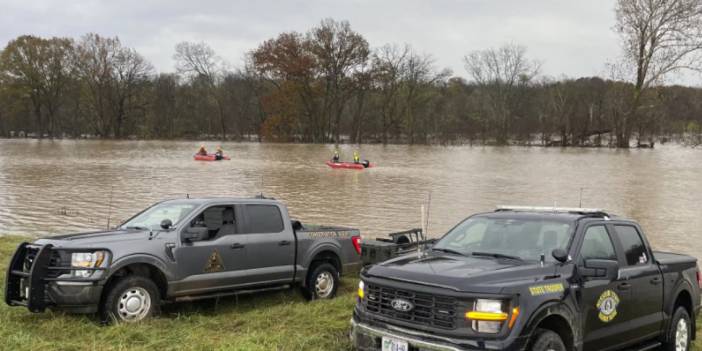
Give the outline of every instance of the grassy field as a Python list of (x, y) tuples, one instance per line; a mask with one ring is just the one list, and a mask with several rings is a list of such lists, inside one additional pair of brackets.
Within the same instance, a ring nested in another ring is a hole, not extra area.
[[(4, 304), (4, 284), (1, 292), (0, 315), (0, 350), (210, 350), (352, 350), (348, 339), (349, 323), (355, 299), (356, 279), (345, 278), (336, 300), (307, 302), (295, 290), (261, 294), (257, 296), (245, 296), (193, 303), (183, 303), (164, 306), (162, 315), (158, 318), (135, 325), (125, 324), (101, 327), (93, 317), (48, 312), (41, 314), (32, 314), (23, 308), (11, 308)], [(0, 237), (0, 281), (4, 282), (6, 266), (17, 245), (24, 238), (16, 237)], [(696, 351), (702, 351), (702, 348), (692, 347)]]

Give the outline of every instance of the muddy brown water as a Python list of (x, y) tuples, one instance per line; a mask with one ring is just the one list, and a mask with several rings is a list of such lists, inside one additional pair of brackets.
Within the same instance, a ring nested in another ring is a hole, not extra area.
[[(226, 143), (222, 145), (232, 161), (212, 162), (193, 161), (192, 156), (199, 143), (178, 141), (62, 141), (0, 140), (0, 234), (48, 235), (106, 228), (108, 217), (113, 225), (153, 202), (166, 198), (193, 196), (253, 196), (260, 193), (280, 199), (288, 205), (292, 216), (308, 223), (340, 225), (358, 227), (366, 238), (420, 226), (420, 207), (431, 194), (429, 233), (438, 237), (471, 213), (493, 210), (497, 204), (579, 206), (581, 189), (583, 207), (598, 207), (639, 220), (656, 249), (679, 251), (702, 257), (702, 150), (667, 145), (651, 150), (573, 149), (510, 147), (491, 147), (393, 146), (365, 145), (361, 147), (362, 156), (378, 164), (376, 168), (361, 171), (329, 169), (323, 162), (331, 156), (332, 145)], [(351, 159), (352, 146), (341, 146), (342, 158)], [(212, 149), (217, 144), (205, 143)]]

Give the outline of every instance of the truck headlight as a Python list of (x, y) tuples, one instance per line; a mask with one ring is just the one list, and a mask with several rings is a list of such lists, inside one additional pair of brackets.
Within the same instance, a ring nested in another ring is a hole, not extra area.
[(365, 296), (365, 285), (363, 281), (359, 281), (358, 290), (358, 298), (362, 300)]
[[(104, 251), (96, 251), (94, 252), (80, 252), (72, 253), (71, 258), (71, 267), (96, 268), (101, 267), (106, 261), (107, 253)], [(93, 274), (94, 270), (74, 270), (73, 275), (77, 277), (81, 277), (85, 278), (89, 277)]]
[(508, 319), (509, 314), (505, 311), (503, 301), (487, 299), (477, 299), (475, 303), (472, 311), (466, 312), (465, 316), (467, 319), (472, 321), (472, 328), (476, 331), (482, 333), (495, 333), (499, 332), (503, 323)]

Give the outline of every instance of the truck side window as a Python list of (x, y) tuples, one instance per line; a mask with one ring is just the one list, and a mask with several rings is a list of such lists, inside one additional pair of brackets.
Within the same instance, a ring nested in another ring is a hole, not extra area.
[(233, 206), (214, 206), (206, 209), (193, 219), (191, 222), (191, 227), (206, 227), (209, 233), (207, 238), (203, 238), (202, 240), (211, 240), (221, 236), (235, 234), (236, 230), (235, 221), (235, 214)]
[(582, 260), (593, 259), (598, 259), (617, 260), (615, 249), (606, 229), (603, 225), (590, 226), (586, 231), (581, 249), (580, 250), (580, 256)]
[(627, 263), (630, 266), (646, 264), (648, 261), (646, 250), (640, 235), (635, 227), (626, 225), (615, 225), (615, 229), (623, 248)]
[(284, 228), (282, 215), (278, 207), (271, 205), (255, 205), (245, 205), (248, 223), (245, 229), (247, 234), (266, 233), (278, 233), (282, 232)]

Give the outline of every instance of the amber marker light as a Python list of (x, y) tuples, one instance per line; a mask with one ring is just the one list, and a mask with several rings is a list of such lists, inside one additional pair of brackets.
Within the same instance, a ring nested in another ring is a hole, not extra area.
[(511, 317), (508, 324), (508, 327), (511, 329), (514, 325), (518, 317), (520, 312), (519, 307), (516, 307), (512, 309), (512, 312)]

